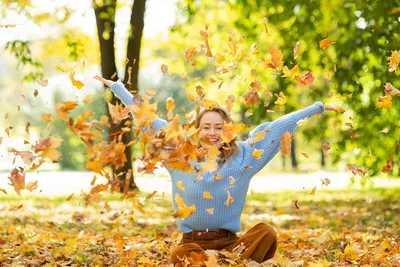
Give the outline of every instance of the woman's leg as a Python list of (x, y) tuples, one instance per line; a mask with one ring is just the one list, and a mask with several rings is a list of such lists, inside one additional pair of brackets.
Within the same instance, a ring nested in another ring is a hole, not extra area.
[(205, 251), (196, 243), (182, 243), (184, 244), (180, 244), (171, 251), (171, 253), (170, 262), (174, 264), (174, 265), (183, 261), (185, 257), (190, 257), (191, 252), (193, 252), (199, 254), (203, 254), (203, 252), (205, 256)]
[(237, 240), (234, 244), (229, 246), (224, 249), (231, 251), (242, 243), (244, 244), (245, 248), (241, 256), (242, 259), (250, 259), (260, 263), (265, 261), (273, 257), (275, 253), (277, 246), (277, 238), (275, 230), (267, 224), (263, 223), (259, 223), (253, 227), (249, 230)]

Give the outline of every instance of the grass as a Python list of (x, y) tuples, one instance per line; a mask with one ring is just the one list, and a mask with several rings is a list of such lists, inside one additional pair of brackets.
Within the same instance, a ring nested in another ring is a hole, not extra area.
[[(94, 265), (105, 266), (140, 265), (144, 262), (149, 262), (147, 266), (168, 266), (169, 251), (181, 239), (172, 218), (173, 208), (171, 196), (156, 195), (149, 199), (141, 192), (135, 200), (129, 199), (121, 200), (119, 195), (104, 194), (101, 201), (86, 206), (83, 198), (75, 195), (70, 201), (66, 201), (67, 196), (39, 196), (34, 194), (19, 196), (13, 193), (0, 194), (0, 266), (28, 266), (31, 261), (31, 266), (58, 263), (75, 266), (85, 266)], [(271, 264), (278, 266), (290, 266), (283, 263), (303, 261), (304, 264), (321, 261), (327, 261), (333, 265), (350, 264), (360, 265), (365, 264), (367, 255), (379, 255), (369, 259), (378, 266), (388, 266), (400, 257), (399, 247), (391, 247), (391, 252), (379, 248), (400, 240), (400, 206), (399, 202), (400, 188), (369, 188), (360, 190), (317, 190), (313, 196), (308, 190), (249, 194), (247, 202), (242, 218), (242, 224), (244, 231), (259, 222), (265, 222), (273, 226), (277, 231), (280, 241), (277, 253)], [(355, 245), (359, 256), (351, 255), (346, 247)]]

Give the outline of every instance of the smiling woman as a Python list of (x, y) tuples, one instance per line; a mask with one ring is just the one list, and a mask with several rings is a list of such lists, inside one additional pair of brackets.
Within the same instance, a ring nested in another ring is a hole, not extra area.
[[(265, 223), (259, 223), (239, 237), (236, 233), (241, 231), (241, 224), (240, 219), (245, 203), (250, 180), (257, 173), (276, 155), (280, 148), (280, 141), (283, 136), (292, 135), (297, 126), (298, 121), (327, 110), (336, 110), (336, 108), (325, 105), (321, 102), (317, 102), (312, 105), (299, 111), (288, 114), (272, 122), (262, 123), (251, 132), (249, 137), (246, 141), (236, 143), (236, 136), (225, 133), (232, 123), (230, 116), (223, 108), (214, 105), (198, 113), (195, 123), (197, 131), (197, 140), (192, 140), (197, 146), (194, 151), (186, 148), (194, 143), (185, 140), (178, 143), (173, 151), (164, 151), (156, 154), (154, 147), (152, 156), (156, 159), (163, 158), (162, 162), (171, 176), (175, 210), (174, 216), (178, 226), (183, 235), (181, 242), (171, 251), (171, 263), (178, 264), (194, 253), (207, 257), (204, 251), (206, 249), (236, 251), (240, 246), (241, 258), (254, 260), (261, 263), (273, 257), (277, 247), (277, 237), (273, 228)], [(134, 113), (149, 103), (144, 102), (134, 105), (134, 98), (126, 89), (122, 83), (108, 80), (96, 75), (94, 78), (107, 85), (126, 106), (132, 106)], [(166, 138), (165, 132), (171, 131), (171, 124), (164, 120), (157, 118), (151, 122), (155, 132), (164, 132), (146, 138)], [(186, 161), (189, 168), (178, 167), (177, 161), (181, 163)], [(178, 128), (172, 120), (172, 126), (174, 130)], [(179, 159), (171, 161), (177, 154)], [(198, 149), (206, 153), (197, 153)]]

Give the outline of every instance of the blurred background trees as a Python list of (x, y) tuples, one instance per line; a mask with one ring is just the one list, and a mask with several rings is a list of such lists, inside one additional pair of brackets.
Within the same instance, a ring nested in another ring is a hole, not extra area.
[[(393, 158), (393, 171), (388, 175), (399, 176), (400, 123), (398, 118), (400, 113), (399, 96), (392, 96), (391, 108), (380, 108), (377, 99), (384, 96), (385, 83), (400, 88), (399, 71), (389, 71), (388, 59), (399, 47), (400, 1), (355, 1), (333, 0), (272, 2), (255, 0), (217, 1), (210, 0), (198, 1), (188, 0), (176, 1), (176, 24), (162, 33), (142, 40), (141, 28), (146, 7), (152, 1), (93, 1), (84, 13), (79, 7), (56, 5), (53, 12), (40, 12), (40, 7), (29, 1), (8, 1), (1, 6), (2, 31), (6, 31), (7, 17), (11, 11), (20, 13), (37, 26), (52, 29), (52, 33), (40, 38), (28, 38), (21, 36), (4, 44), (4, 59), (12, 63), (8, 69), (0, 71), (4, 78), (0, 85), (4, 99), (2, 103), (10, 112), (2, 127), (14, 126), (13, 133), (22, 132), (28, 120), (39, 135), (46, 133), (46, 124), (40, 118), (40, 114), (54, 112), (54, 102), (83, 98), (88, 92), (95, 95), (95, 101), (77, 109), (71, 115), (83, 113), (87, 109), (93, 110), (97, 119), (108, 112), (105, 102), (118, 103), (109, 92), (98, 91), (100, 85), (90, 81), (92, 75), (100, 73), (109, 78), (115, 73), (128, 85), (130, 70), (132, 75), (130, 89), (141, 92), (150, 87), (157, 91), (154, 101), (159, 101), (158, 109), (161, 117), (166, 118), (165, 99), (171, 95), (175, 101), (175, 111), (184, 123), (186, 113), (196, 108), (196, 103), (188, 99), (187, 94), (194, 94), (199, 86), (204, 89), (205, 97), (217, 100), (222, 106), (231, 94), (236, 99), (232, 109), (233, 121), (247, 123), (246, 133), (259, 123), (271, 120), (317, 101), (322, 101), (343, 108), (344, 114), (323, 114), (319, 120), (312, 119), (296, 133), (290, 164), (300, 170), (315, 170), (324, 167), (330, 169), (344, 168), (349, 162), (367, 169), (369, 175), (380, 175), (388, 159)], [(61, 168), (85, 168), (85, 145), (71, 133), (65, 123), (56, 120), (51, 130), (64, 138)], [(81, 63), (77, 75), (86, 85), (84, 90), (71, 90), (70, 81), (56, 70), (56, 64), (68, 60)], [(84, 15), (99, 26), (92, 36), (77, 27), (71, 27), (68, 22)], [(276, 69), (266, 68), (266, 63), (271, 57), (271, 46), (283, 53), (283, 64)], [(309, 85), (300, 86), (293, 76), (303, 76), (309, 70), (316, 79)], [(247, 103), (243, 97), (255, 89), (260, 100), (258, 104)], [(42, 77), (49, 78), (55, 83), (43, 89), (34, 81)], [(284, 77), (283, 66), (292, 69), (297, 65), (300, 71), (290, 77)], [(130, 34), (122, 33), (117, 20), (118, 15)], [(332, 146), (328, 153), (322, 153), (321, 146), (327, 142)], [(123, 53), (117, 49), (117, 41), (125, 44)], [(280, 94), (284, 95), (285, 104), (276, 103)], [(321, 48), (320, 41), (327, 39), (327, 49)], [(188, 61), (188, 49), (197, 53)], [(39, 87), (39, 97), (32, 98), (33, 91)], [(168, 66), (164, 74), (160, 69), (162, 63)], [(124, 143), (129, 143), (131, 136), (125, 135)], [(206, 56), (207, 42), (211, 55)], [(156, 21), (161, 18), (150, 17), (147, 19)], [(15, 106), (21, 104), (19, 114)], [(133, 158), (126, 149), (127, 158)], [(109, 133), (119, 132), (117, 127)], [(122, 171), (132, 167), (127, 164)], [(24, 99), (21, 94), (28, 96), (28, 100)], [(138, 157), (138, 151), (132, 155)]]

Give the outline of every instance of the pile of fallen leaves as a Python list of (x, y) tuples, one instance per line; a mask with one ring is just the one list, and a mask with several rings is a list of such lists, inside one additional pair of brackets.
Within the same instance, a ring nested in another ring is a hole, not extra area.
[[(115, 196), (104, 196), (111, 209), (107, 209), (103, 204), (86, 206), (76, 197), (65, 203), (65, 197), (53, 198), (32, 196), (23, 201), (20, 197), (1, 194), (0, 199), (0, 266), (169, 266), (169, 252), (180, 241), (180, 235), (172, 219), (173, 207), (170, 197), (153, 194), (150, 199), (142, 195), (141, 200), (149, 209), (141, 209), (127, 200), (122, 201)], [(259, 222), (266, 222), (276, 229), (279, 241), (277, 252), (274, 258), (262, 264), (262, 266), (400, 266), (400, 206), (398, 200), (400, 188), (341, 192), (335, 191), (321, 191), (314, 195), (304, 192), (291, 192), (260, 194), (250, 196), (243, 215), (243, 229), (246, 230)], [(259, 266), (256, 262), (241, 261), (237, 253), (207, 251), (208, 259), (195, 255), (186, 259), (187, 265), (211, 266)]]

